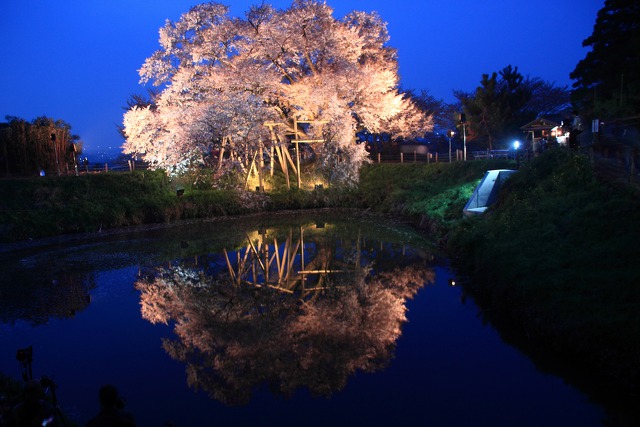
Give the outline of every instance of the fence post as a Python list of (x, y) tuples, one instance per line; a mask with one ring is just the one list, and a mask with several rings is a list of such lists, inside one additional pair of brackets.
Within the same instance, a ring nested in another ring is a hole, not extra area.
[(402, 164), (404, 162), (404, 158), (403, 154), (405, 154), (401, 152), (400, 155), (400, 159)]
[(108, 173), (108, 163), (106, 163), (104, 164), (105, 168), (105, 172)]
[(377, 155), (378, 164), (382, 163), (381, 162), (381, 155), (379, 152)]
[(413, 152), (414, 163), (417, 162), (417, 153), (415, 149)]
[(435, 156), (435, 162), (438, 163), (438, 154), (436, 151)]

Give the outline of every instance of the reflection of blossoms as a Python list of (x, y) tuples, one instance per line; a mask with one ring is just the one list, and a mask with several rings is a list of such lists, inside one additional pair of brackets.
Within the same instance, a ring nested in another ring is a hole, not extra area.
[(175, 359), (186, 362), (188, 381), (191, 386), (205, 390), (217, 399), (230, 404), (247, 403), (250, 399), (252, 390), (261, 383), (268, 383), (274, 392), (289, 395), (298, 388), (307, 387), (313, 394), (325, 396), (344, 387), (349, 376), (358, 370), (372, 372), (385, 366), (392, 356), (405, 316), (405, 301), (416, 293), (425, 283), (433, 280), (433, 272), (423, 266), (411, 266), (367, 277), (361, 272), (327, 276), (323, 290), (302, 298), (300, 294), (287, 294), (271, 288), (233, 285), (228, 276), (208, 277), (196, 271), (181, 268), (160, 269), (155, 277), (139, 280), (135, 286), (141, 293), (142, 316), (153, 323), (174, 321), (177, 340), (164, 340), (163, 347)]

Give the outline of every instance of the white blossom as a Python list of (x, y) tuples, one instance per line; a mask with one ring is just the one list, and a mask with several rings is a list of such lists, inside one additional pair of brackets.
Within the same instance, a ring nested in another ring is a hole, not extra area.
[(333, 17), (333, 10), (324, 2), (313, 0), (295, 0), (290, 8), (278, 11), (266, 4), (252, 7), (243, 19), (228, 17), (228, 7), (215, 3), (208, 3), (194, 7), (176, 22), (168, 21), (160, 31), (160, 49), (147, 59), (140, 71), (141, 81), (162, 87), (154, 108), (133, 108), (125, 114), (124, 125), (127, 140), (123, 147), (124, 153), (140, 156), (156, 167), (171, 169), (180, 164), (187, 167), (202, 163), (204, 157), (223, 148), (234, 155), (223, 159), (226, 168), (234, 162), (246, 168), (259, 147), (268, 147), (273, 141), (265, 122), (277, 122), (284, 125), (276, 127), (282, 142), (286, 133), (292, 131), (294, 120), (317, 121), (310, 129), (326, 142), (312, 145), (320, 166), (341, 182), (355, 182), (360, 165), (367, 159), (364, 147), (355, 143), (356, 130), (364, 128), (372, 132), (393, 132), (397, 137), (421, 134), (431, 127), (431, 118), (424, 115), (398, 91), (398, 68), (396, 51), (387, 45), (389, 38), (386, 25), (376, 13), (353, 12), (340, 20)]

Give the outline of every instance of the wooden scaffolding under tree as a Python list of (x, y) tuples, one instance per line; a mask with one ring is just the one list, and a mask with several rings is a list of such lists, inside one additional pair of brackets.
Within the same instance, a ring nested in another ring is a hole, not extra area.
[[(313, 120), (302, 120), (294, 119), (292, 133), (294, 137), (291, 141), (295, 146), (296, 159), (295, 164), (291, 157), (285, 142), (280, 141), (274, 127), (283, 126), (287, 127), (287, 124), (280, 122), (265, 122), (263, 125), (269, 128), (271, 136), (271, 157), (270, 172), (272, 177), (274, 170), (274, 158), (277, 158), (286, 180), (287, 188), (290, 189), (289, 166), (294, 171), (297, 181), (297, 186), (300, 190), (302, 183), (300, 157), (300, 151), (299, 144), (304, 143), (308, 144), (325, 142), (325, 138), (315, 139), (302, 139), (299, 137), (303, 134), (299, 127), (299, 124), (325, 124), (329, 121)], [(251, 174), (251, 167), (249, 172)]]
[[(361, 270), (360, 257), (362, 239), (359, 233), (356, 244), (356, 257), (352, 265), (343, 264), (338, 268), (331, 268), (334, 262), (332, 250), (320, 249), (314, 258), (309, 259), (305, 252), (304, 228), (299, 226), (299, 238), (295, 239), (293, 229), (289, 230), (289, 235), (282, 244), (274, 237), (271, 245), (266, 238), (266, 229), (259, 233), (255, 242), (248, 234), (246, 248), (236, 251), (235, 264), (227, 251), (223, 249), (228, 271), (234, 286), (247, 285), (257, 287), (266, 287), (290, 294), (299, 292), (302, 298), (325, 290), (329, 274), (352, 274), (357, 273)], [(307, 286), (308, 276), (317, 276), (317, 282), (311, 287)]]

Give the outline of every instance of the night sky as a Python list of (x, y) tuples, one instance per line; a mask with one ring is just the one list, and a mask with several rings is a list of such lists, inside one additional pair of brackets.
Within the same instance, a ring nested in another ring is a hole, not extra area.
[[(193, 5), (198, 4), (198, 0), (88, 0), (80, 2), (69, 0), (4, 0), (0, 17), (0, 36), (2, 51), (0, 66), (0, 121), (7, 115), (30, 120), (42, 115), (67, 121), (84, 142), (85, 155), (94, 161), (107, 160), (119, 154), (122, 141), (116, 129), (121, 121), (128, 95), (144, 92), (137, 73), (145, 59), (158, 49), (158, 31), (167, 19), (176, 20)], [(587, 53), (581, 42), (591, 35), (598, 11), (604, 6), (604, 0), (539, 0), (532, 2), (509, 0), (347, 0), (328, 0), (338, 18), (352, 10), (377, 11), (388, 24), (390, 45), (398, 49), (402, 88), (428, 91), (431, 95), (449, 102), (454, 102), (453, 90), (473, 91), (478, 85), (482, 74), (500, 70), (508, 65), (517, 66), (522, 74), (570, 86), (569, 74)], [(231, 15), (241, 16), (256, 0), (221, 1), (231, 5)], [(272, 4), (279, 9), (290, 6), (289, 0), (273, 0)]]

